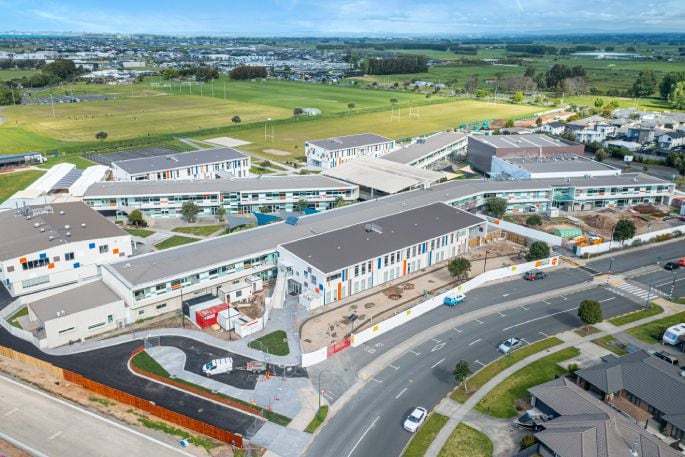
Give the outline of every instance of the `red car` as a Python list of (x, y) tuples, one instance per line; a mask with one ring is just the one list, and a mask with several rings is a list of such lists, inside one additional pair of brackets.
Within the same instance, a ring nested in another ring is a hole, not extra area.
[(682, 258), (677, 261), (678, 266), (679, 265), (685, 267), (685, 258)]

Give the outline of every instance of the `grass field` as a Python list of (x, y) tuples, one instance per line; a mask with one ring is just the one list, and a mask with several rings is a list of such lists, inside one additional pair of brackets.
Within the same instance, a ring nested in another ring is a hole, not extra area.
[(45, 173), (37, 170), (28, 170), (24, 171), (11, 173), (7, 173), (0, 175), (0, 202), (4, 202), (16, 192), (24, 189)]
[(289, 354), (289, 349), (286, 332), (282, 330), (278, 330), (265, 335), (248, 343), (248, 347), (266, 352), (267, 353), (279, 356), (284, 356)]
[(539, 384), (552, 380), (556, 377), (565, 374), (566, 370), (558, 365), (561, 362), (575, 357), (580, 353), (577, 348), (571, 347), (545, 357), (534, 362), (514, 373), (497, 386), (484, 398), (477, 404), (476, 409), (483, 413), (500, 418), (507, 418), (514, 417), (517, 413), (515, 406), (515, 400), (529, 397), (528, 389)]
[(36, 70), (0, 70), (0, 81), (8, 81), (14, 79), (21, 78), (25, 76), (28, 77), (40, 71)]
[(681, 312), (637, 327), (627, 330), (627, 333), (644, 342), (651, 344), (656, 344), (661, 343), (661, 337), (665, 329), (669, 327), (685, 321), (685, 312)]
[(194, 235), (207, 237), (221, 229), (225, 227), (222, 225), (207, 225), (203, 226), (198, 226), (178, 227), (171, 230), (175, 232)]
[(401, 457), (423, 457), (426, 451), (449, 418), (438, 413), (433, 413), (428, 418), (424, 425), (415, 433)]
[(80, 156), (71, 154), (72, 155), (61, 155), (57, 157), (47, 156), (49, 157), (47, 162), (39, 166), (39, 168), (47, 169), (57, 164), (62, 163), (71, 163), (77, 167), (75, 168), (84, 169), (97, 164), (91, 161)]
[(156, 232), (153, 231), (144, 229), (134, 228), (125, 228), (124, 230), (133, 236), (137, 236), (143, 238), (144, 238), (148, 237)]
[(195, 242), (200, 241), (199, 239), (195, 238), (186, 237), (177, 235), (175, 235), (164, 240), (159, 243), (155, 244), (155, 248), (159, 250), (163, 250)]
[(18, 320), (21, 317), (28, 316), (28, 308), (26, 307), (22, 307), (24, 308), (21, 308), (11, 316), (7, 319), (7, 322), (13, 326), (18, 328), (22, 328), (21, 325)]
[(620, 316), (609, 319), (610, 323), (616, 326), (620, 326), (646, 318), (652, 316), (660, 314), (664, 311), (661, 307), (653, 303), (649, 308), (636, 311)]
[(489, 437), (483, 433), (461, 422), (451, 434), (440, 452), (438, 457), (491, 457), (493, 453), (493, 444)]

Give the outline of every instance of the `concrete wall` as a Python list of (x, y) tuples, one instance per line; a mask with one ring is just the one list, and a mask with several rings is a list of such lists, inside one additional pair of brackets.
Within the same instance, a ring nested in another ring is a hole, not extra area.
[(672, 234), (678, 232), (685, 234), (685, 226), (681, 226), (679, 227), (674, 227), (647, 233), (645, 234), (639, 235), (629, 240), (623, 242), (617, 241), (610, 241), (595, 245), (585, 246), (586, 247), (575, 246), (575, 255), (579, 257), (588, 254), (595, 254), (609, 251), (612, 249), (620, 248), (625, 246), (629, 246), (634, 242), (639, 240), (641, 242), (647, 242), (660, 235)]
[(498, 228), (524, 236), (530, 239), (543, 241), (552, 246), (560, 246), (563, 240), (561, 237), (549, 234), (544, 232), (508, 222), (503, 220), (494, 218), (487, 216), (480, 216), (486, 218), (489, 222)]
[(67, 344), (71, 341), (83, 340), (105, 332), (113, 330), (117, 328), (119, 324), (123, 324), (124, 320), (124, 304), (123, 300), (117, 300), (113, 302), (76, 313), (54, 318), (43, 322), (48, 347), (52, 348)]

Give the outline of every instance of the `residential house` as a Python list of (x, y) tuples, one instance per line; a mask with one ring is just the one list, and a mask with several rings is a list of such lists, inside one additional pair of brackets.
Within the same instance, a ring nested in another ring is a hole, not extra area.
[(670, 150), (681, 146), (685, 146), (685, 131), (676, 130), (671, 132), (666, 133), (658, 137), (658, 147)]
[(558, 121), (556, 121), (546, 124), (541, 127), (542, 132), (547, 133), (553, 135), (561, 135), (566, 129), (566, 123)]

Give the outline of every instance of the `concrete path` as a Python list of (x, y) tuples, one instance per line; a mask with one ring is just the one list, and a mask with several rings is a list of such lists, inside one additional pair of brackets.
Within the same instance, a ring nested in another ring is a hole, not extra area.
[(437, 406), (436, 411), (451, 417), (431, 444), (424, 457), (437, 457), (452, 432), (457, 426), (476, 405), (482, 399), (499, 384), (517, 371), (537, 360), (570, 347), (577, 347), (582, 344), (603, 336), (621, 332), (667, 316), (683, 310), (685, 307), (680, 306), (662, 299), (658, 299), (654, 301), (664, 308), (664, 313), (650, 317), (609, 330), (602, 331), (585, 337), (581, 337), (573, 332), (566, 332), (564, 343), (534, 354), (518, 362), (499, 373), (469, 397), (464, 404), (458, 403), (447, 397)]
[(530, 432), (514, 427), (511, 419), (499, 419), (474, 411), (470, 411), (465, 417), (463, 422), (487, 435), (493, 441), (493, 457), (509, 457), (515, 454), (519, 449), (521, 439)]
[(198, 144), (189, 139), (185, 138), (176, 138), (178, 141), (183, 143), (191, 147), (195, 150), (198, 150), (207, 149), (208, 147), (198, 145)]
[(299, 457), (305, 449), (306, 445), (311, 437), (311, 434), (302, 431), (298, 431), (288, 427), (279, 426), (271, 422), (266, 422), (259, 430), (249, 441), (267, 449), (281, 457)]

